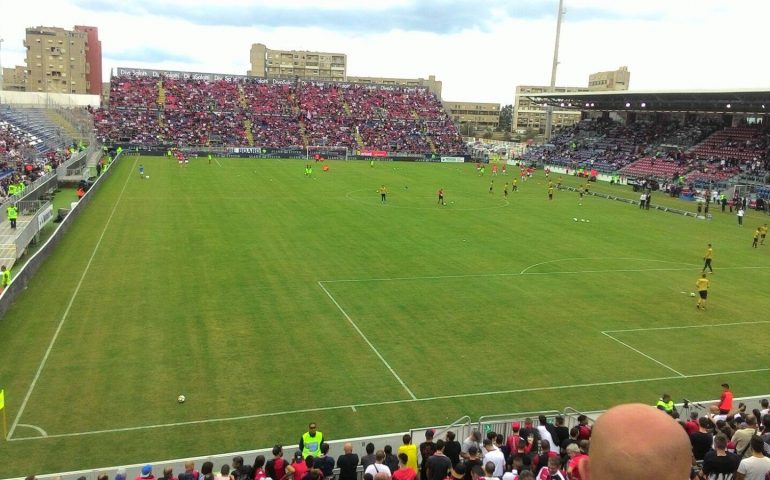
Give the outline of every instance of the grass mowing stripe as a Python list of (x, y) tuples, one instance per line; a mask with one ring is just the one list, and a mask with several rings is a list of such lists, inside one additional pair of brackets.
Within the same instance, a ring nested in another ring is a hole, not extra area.
[(319, 280), (318, 284), (335, 305), (359, 334), (362, 338), (369, 346), (386, 367), (407, 392), (413, 400), (418, 399), (396, 372), (364, 334), (331, 294), (323, 285)]
[(54, 334), (49, 344), (17, 414), (7, 435), (6, 439), (10, 440), (23, 414), (27, 404), (49, 357), (55, 343), (67, 318), (87, 274), (104, 237), (127, 186), (133, 169), (136, 164), (136, 159), (127, 176), (120, 194), (108, 218), (86, 266), (71, 297)]

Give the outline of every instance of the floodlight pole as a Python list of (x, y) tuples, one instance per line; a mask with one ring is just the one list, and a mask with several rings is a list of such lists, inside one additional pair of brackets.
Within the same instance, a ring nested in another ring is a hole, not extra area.
[[(551, 75), (549, 92), (554, 93), (556, 82), (557, 69), (559, 61), (559, 56), (560, 32), (564, 10), (563, 4), (565, 0), (559, 0), (559, 6), (557, 20), (555, 43), (553, 58), (552, 71)], [(545, 137), (546, 141), (550, 140), (552, 132), (552, 128), (553, 106), (549, 105), (546, 108), (546, 118)]]

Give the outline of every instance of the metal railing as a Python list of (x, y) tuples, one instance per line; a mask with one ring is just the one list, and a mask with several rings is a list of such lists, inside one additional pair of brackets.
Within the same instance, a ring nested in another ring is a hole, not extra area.
[(549, 420), (553, 420), (554, 417), (562, 413), (556, 410), (543, 410), (541, 411), (519, 412), (504, 414), (489, 415), (480, 417), (477, 424), (478, 431), (483, 434), (488, 431), (493, 431), (506, 437), (512, 434), (512, 422), (516, 421), (524, 424), (525, 419), (530, 418), (535, 418), (541, 415), (545, 415)]

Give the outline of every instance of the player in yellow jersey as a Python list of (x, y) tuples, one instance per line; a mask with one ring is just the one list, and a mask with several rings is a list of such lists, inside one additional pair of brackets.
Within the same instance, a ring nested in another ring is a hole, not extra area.
[(766, 222), (764, 225), (760, 227), (761, 240), (760, 245), (762, 245), (764, 244), (765, 238), (768, 232), (768, 226)]
[(706, 278), (707, 276), (705, 272), (701, 276), (696, 282), (696, 287), (698, 291), (699, 296), (696, 308), (706, 310), (706, 303), (710, 281)]
[(549, 184), (547, 192), (548, 192), (548, 195), (549, 201), (553, 199), (553, 194), (554, 190), (553, 186)]
[(712, 244), (709, 243), (705, 252), (704, 257), (704, 264), (702, 272), (704, 275), (707, 267), (712, 275), (713, 273), (712, 263), (713, 255), (713, 251)]
[(761, 233), (761, 227), (757, 227), (757, 228), (753, 234), (753, 240), (752, 247), (757, 249), (759, 240)]
[(386, 203), (386, 199), (387, 191), (386, 187), (383, 185), (378, 190), (381, 196), (381, 203)]

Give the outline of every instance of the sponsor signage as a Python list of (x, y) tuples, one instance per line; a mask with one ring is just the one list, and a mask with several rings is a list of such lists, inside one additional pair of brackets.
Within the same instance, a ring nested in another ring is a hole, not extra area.
[(465, 159), (464, 157), (452, 156), (442, 156), (440, 160), (442, 164), (443, 163), (464, 163)]
[(37, 216), (38, 222), (38, 230), (42, 230), (47, 223), (53, 219), (53, 205), (49, 203), (43, 211)]
[(388, 156), (388, 152), (383, 150), (361, 150), (360, 153), (361, 156), (374, 157), (384, 157)]

